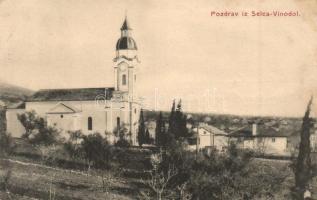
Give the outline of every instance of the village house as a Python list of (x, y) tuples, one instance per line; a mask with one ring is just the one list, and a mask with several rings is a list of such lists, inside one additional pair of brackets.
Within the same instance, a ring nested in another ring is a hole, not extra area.
[(249, 149), (262, 154), (271, 155), (276, 155), (285, 156), (290, 154), (288, 146), (289, 146), (288, 139), (289, 134), (285, 132), (282, 132), (272, 127), (267, 127), (263, 125), (259, 125), (255, 123), (251, 124), (253, 125), (248, 125), (230, 133), (230, 140), (236, 143), (239, 148), (245, 149)]
[(114, 130), (124, 126), (130, 134), (129, 139), (133, 145), (137, 145), (137, 134), (139, 115), (141, 107), (137, 92), (138, 65), (140, 62), (137, 55), (137, 46), (135, 41), (131, 35), (131, 28), (128, 23), (127, 18), (125, 18), (121, 30), (121, 35), (116, 44), (115, 58), (113, 59), (114, 83), (114, 87), (88, 88), (60, 89), (46, 89), (40, 90), (34, 94), (22, 103), (7, 109), (6, 115), (7, 123), (7, 130), (14, 137), (21, 137), (25, 130), (18, 119), (16, 115), (29, 111), (35, 111), (41, 117), (45, 118), (49, 126), (54, 126), (62, 131), (63, 136), (67, 136), (68, 131), (80, 130), (85, 134), (98, 132), (109, 137), (110, 142), (114, 142), (115, 138), (112, 134)]
[[(206, 148), (212, 149), (210, 148), (215, 149), (219, 151), (225, 151), (225, 150), (228, 145), (229, 138), (227, 133), (213, 126), (209, 125), (205, 123), (201, 123), (195, 128), (194, 133), (196, 139), (196, 148), (197, 150), (208, 149)], [(195, 147), (191, 147), (192, 149), (195, 148)]]
[[(294, 130), (292, 134), (290, 135), (289, 140), (291, 149), (290, 150), (292, 153), (296, 153), (298, 151), (300, 142), (300, 134), (301, 130), (300, 129), (298, 130)], [(312, 152), (317, 153), (317, 124), (315, 123), (312, 132), (311, 130), (310, 140), (311, 146), (311, 150)]]

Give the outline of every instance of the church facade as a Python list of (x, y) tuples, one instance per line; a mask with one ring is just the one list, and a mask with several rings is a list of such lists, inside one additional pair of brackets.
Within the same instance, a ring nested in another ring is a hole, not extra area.
[(6, 113), (7, 123), (7, 132), (11, 133), (13, 137), (20, 137), (25, 130), (17, 118), (17, 114), (30, 111), (34, 111), (41, 117), (45, 118), (49, 126), (54, 126), (60, 130), (63, 136), (67, 137), (67, 132), (72, 131), (81, 130), (84, 134), (88, 134), (97, 132), (107, 137), (112, 143), (117, 139), (114, 135), (114, 131), (124, 128), (128, 134), (127, 138), (133, 145), (137, 145), (137, 135), (138, 123), (141, 106), (137, 91), (138, 66), (140, 62), (137, 55), (137, 46), (131, 34), (131, 30), (126, 17), (121, 28), (121, 35), (116, 44), (116, 54), (113, 60), (114, 80), (114, 87), (100, 88), (53, 89), (44, 89), (38, 91), (21, 104), (17, 105), (16, 107), (8, 108)]

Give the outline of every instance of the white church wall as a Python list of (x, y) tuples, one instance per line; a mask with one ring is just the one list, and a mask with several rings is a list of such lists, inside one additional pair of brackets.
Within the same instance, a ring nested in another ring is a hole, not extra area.
[[(130, 111), (128, 102), (113, 101), (113, 102), (105, 104), (98, 104), (94, 101), (45, 101), (43, 102), (26, 102), (26, 110), (29, 111), (34, 110), (39, 116), (43, 117), (47, 120), (49, 125), (56, 125), (57, 128), (62, 130), (62, 133), (64, 137), (68, 136), (67, 131), (82, 130), (83, 133), (86, 134), (97, 132), (104, 136), (106, 132), (109, 133), (113, 133), (113, 131), (117, 126), (117, 119), (120, 118), (120, 124), (126, 124), (129, 131), (130, 127), (130, 123), (129, 119)], [(79, 111), (79, 112), (74, 114), (60, 113), (54, 113), (46, 114), (54, 107), (60, 103), (62, 103), (66, 105)], [(132, 132), (135, 136), (136, 133), (137, 125), (140, 110), (138, 104), (134, 104), (132, 107)], [(88, 119), (90, 116), (92, 119), (92, 130), (88, 130)]]

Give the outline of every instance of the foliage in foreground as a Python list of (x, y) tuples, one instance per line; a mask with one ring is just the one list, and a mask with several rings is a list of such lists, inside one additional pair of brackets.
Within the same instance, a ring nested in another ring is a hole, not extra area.
[[(159, 174), (164, 180), (168, 180), (164, 190), (161, 195), (162, 199), (170, 197), (178, 199), (184, 198), (184, 194), (191, 199), (229, 200), (234, 199), (240, 200), (249, 199), (274, 199), (281, 188), (282, 183), (289, 177), (289, 171), (287, 167), (281, 171), (277, 170), (271, 166), (262, 164), (258, 166), (252, 158), (252, 152), (238, 150), (234, 144), (230, 145), (227, 153), (221, 153), (214, 151), (207, 154), (200, 153), (197, 155), (194, 153), (186, 151), (182, 142), (177, 142), (173, 147), (166, 150), (162, 150), (162, 161), (159, 165)], [(152, 192), (154, 199), (159, 199), (157, 195), (159, 190), (153, 190), (153, 184), (149, 187)], [(169, 178), (171, 168), (178, 173)], [(155, 179), (155, 175), (150, 179)]]
[(22, 137), (27, 139), (31, 143), (35, 144), (36, 145), (50, 145), (55, 143), (59, 141), (60, 129), (59, 131), (56, 127), (48, 126), (46, 121), (42, 118), (37, 115), (34, 111), (29, 111), (31, 112), (21, 113), (23, 114), (18, 114), (18, 118), (21, 123), (25, 129), (26, 131), (22, 136)]
[(313, 171), (314, 166), (313, 166), (310, 155), (311, 151), (311, 146), (310, 137), (314, 124), (314, 120), (310, 115), (313, 98), (312, 96), (307, 106), (307, 108), (304, 116), (303, 119), (301, 131), (300, 140), (299, 152), (296, 160), (293, 166), (294, 167), (295, 179), (295, 186), (293, 196), (294, 199), (304, 199), (304, 192), (307, 190), (311, 190), (311, 182), (314, 175), (315, 175)]
[(15, 147), (15, 145), (12, 138), (10, 134), (5, 132), (1, 132), (3, 133), (0, 133), (0, 156), (5, 156), (10, 155), (13, 151)]

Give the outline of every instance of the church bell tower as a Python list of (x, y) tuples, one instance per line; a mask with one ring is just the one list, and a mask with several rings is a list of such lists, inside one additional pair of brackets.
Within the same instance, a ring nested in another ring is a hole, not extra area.
[(136, 43), (131, 34), (132, 30), (128, 22), (127, 17), (125, 19), (120, 30), (121, 30), (121, 36), (118, 40), (116, 44), (116, 56), (114, 59), (114, 69), (115, 91), (121, 93), (124, 99), (128, 98), (129, 100), (133, 100), (136, 98), (137, 94), (136, 81), (137, 83), (137, 73), (138, 69), (137, 66), (139, 62), (137, 55), (137, 47)]
[(114, 64), (114, 79), (115, 89), (112, 100), (114, 104), (117, 108), (115, 112), (116, 114), (115, 118), (117, 119), (116, 123), (116, 127), (124, 125), (127, 129), (130, 135), (128, 139), (133, 145), (137, 145), (137, 133), (139, 118), (139, 114), (141, 109), (141, 105), (139, 99), (137, 91), (138, 71), (138, 66), (140, 62), (137, 55), (137, 51), (138, 49), (135, 41), (132, 37), (132, 30), (128, 22), (127, 17), (125, 17), (124, 21), (121, 27), (121, 35), (116, 44), (116, 54), (113, 60)]

